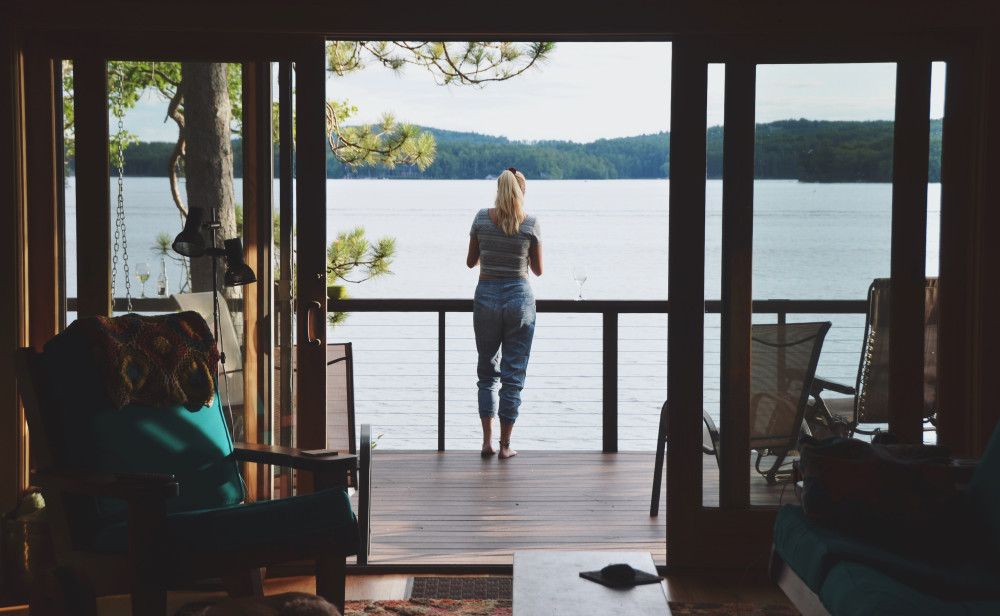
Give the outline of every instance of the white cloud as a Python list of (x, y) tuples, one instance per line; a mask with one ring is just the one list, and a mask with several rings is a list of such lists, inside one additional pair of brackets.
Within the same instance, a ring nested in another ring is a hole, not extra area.
[(503, 136), (516, 140), (539, 140), (552, 139), (585, 141), (669, 130), (669, 85), (670, 43), (558, 43), (548, 62), (518, 77), (480, 87), (435, 85), (432, 76), (415, 67), (408, 67), (401, 76), (375, 66), (358, 73), (329, 79), (327, 90), (330, 98), (346, 98), (360, 109), (360, 120), (372, 122), (385, 110), (395, 110), (398, 119), (430, 127)]

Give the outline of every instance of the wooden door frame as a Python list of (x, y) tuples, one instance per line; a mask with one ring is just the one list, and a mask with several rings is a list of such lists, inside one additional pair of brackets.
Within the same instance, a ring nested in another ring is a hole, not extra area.
[[(326, 125), (325, 92), (326, 75), (325, 37), (309, 37), (296, 61), (295, 79), (296, 105), (296, 215), (297, 219), (295, 329), (296, 351), (296, 446), (308, 449), (321, 449), (327, 447), (326, 406), (326, 336), (327, 310), (326, 280), (327, 246), (326, 219), (326, 158), (327, 142), (319, 128)], [(299, 492), (310, 492), (313, 488), (311, 474), (299, 473), (296, 483)]]
[[(988, 404), (992, 375), (1000, 371), (1000, 356), (991, 349), (1000, 338), (1000, 322), (991, 314), (1000, 300), (1000, 287), (983, 264), (1000, 261), (1000, 243), (988, 241), (976, 229), (1000, 229), (1000, 211), (984, 206), (997, 201), (997, 182), (988, 173), (999, 166), (1000, 147), (988, 148), (989, 142), (1000, 143), (1000, 122), (987, 122), (991, 101), (1000, 98), (1000, 31), (984, 12), (971, 3), (941, 13), (939, 4), (927, 1), (908, 8), (906, 19), (901, 21), (897, 6), (864, 6), (868, 20), (858, 27), (855, 11), (829, 13), (827, 5), (808, 9), (789, 3), (762, 11), (758, 6), (707, 7), (634, 5), (609, 12), (594, 4), (574, 11), (579, 17), (567, 20), (564, 8), (556, 3), (528, 22), (511, 15), (508, 20), (480, 27), (496, 40), (512, 36), (572, 40), (673, 40), (689, 47), (705, 40), (704, 33), (768, 32), (772, 41), (755, 41), (759, 48), (771, 47), (775, 62), (791, 49), (811, 49), (810, 37), (789, 35), (794, 31), (858, 32), (893, 43), (879, 32), (894, 29), (927, 32), (928, 41), (958, 27), (969, 57), (960, 76), (951, 86), (948, 150), (943, 171), (950, 180), (943, 190), (942, 252), (956, 251), (942, 271), (942, 295), (941, 396), (958, 411), (943, 419), (938, 432), (961, 453), (980, 453), (1000, 413), (996, 405)], [(0, 136), (11, 133), (0, 176), (5, 194), (15, 204), (5, 229), (16, 267), (6, 275), (14, 326), (4, 337), (8, 349), (47, 338), (44, 328), (55, 329), (54, 292), (58, 290), (55, 278), (40, 277), (51, 288), (28, 290), (28, 280), (40, 280), (31, 264), (50, 271), (45, 246), (34, 245), (27, 223), (32, 208), (51, 199), (47, 181), (28, 180), (28, 171), (45, 153), (27, 149), (26, 143), (51, 133), (41, 110), (26, 110), (25, 102), (32, 98), (26, 73), (32, 71), (30, 44), (36, 32), (24, 29), (24, 23), (52, 23), (59, 29), (50, 31), (44, 48), (56, 55), (64, 48), (78, 49), (108, 41), (141, 54), (180, 57), (177, 43), (186, 35), (178, 19), (153, 8), (132, 7), (121, 15), (121, 31), (101, 33), (107, 16), (90, 6), (62, 5), (56, 16), (47, 5), (17, 5), (14, 18), (0, 27), (8, 56), (3, 68), (4, 81), (12, 84), (10, 97), (0, 102), (0, 110), (12, 117), (11, 126), (0, 126)], [(291, 8), (265, 26), (256, 10), (233, 11), (230, 5), (217, 3), (206, 22), (224, 24), (231, 32), (207, 31), (186, 33), (198, 37), (197, 55), (209, 49), (245, 62), (232, 50), (298, 50), (302, 31), (316, 36), (337, 30), (343, 37), (435, 32), (438, 37), (461, 38), (471, 27), (466, 16), (458, 14), (442, 19), (428, 11), (415, 16), (389, 10), (390, 20), (371, 20), (371, 10), (358, 5), (344, 13), (293, 1)], [(4, 474), (4, 511), (12, 508), (11, 493), (26, 486), (23, 425), (18, 411), (4, 415), (4, 445), (6, 463), (22, 461), (16, 486)], [(671, 340), (671, 398), (700, 408), (700, 394), (683, 399), (685, 393), (676, 381), (685, 375), (701, 376), (700, 369), (684, 367), (688, 357), (703, 349), (700, 334), (689, 349)], [(672, 308), (703, 324), (703, 282), (686, 279), (682, 271), (677, 282), (671, 275), (671, 291), (692, 290), (694, 295), (673, 294)], [(700, 459), (700, 450), (686, 437), (668, 450), (670, 486), (678, 482), (679, 464)], [(671, 434), (696, 434), (701, 424), (691, 413), (671, 416)], [(12, 377), (3, 381), (8, 408), (18, 409)], [(694, 563), (708, 562), (719, 552), (693, 540), (692, 547), (710, 554)], [(839, 37), (841, 55), (852, 48), (850, 34)], [(162, 23), (174, 32), (149, 32), (149, 23)], [(668, 540), (668, 560), (674, 546), (683, 547), (684, 536)], [(679, 247), (692, 245), (688, 239), (670, 232)], [(686, 195), (698, 197), (700, 191), (688, 184)], [(675, 564), (690, 562), (679, 552)], [(816, 19), (828, 19), (826, 25), (816, 26)], [(673, 529), (686, 522), (676, 517)], [(253, 37), (235, 30), (258, 32)], [(708, 48), (703, 56), (714, 62)], [(675, 172), (685, 165), (677, 159)]]
[[(753, 114), (756, 64), (773, 63), (856, 62), (896, 62), (897, 68), (891, 271), (893, 282), (893, 364), (891, 368), (891, 428), (916, 441), (921, 438), (923, 363), (923, 347), (923, 278), (925, 256), (927, 165), (931, 61), (942, 60), (957, 64), (968, 61), (960, 41), (943, 36), (939, 47), (922, 38), (904, 37), (861, 39), (845, 53), (842, 42), (811, 39), (806, 47), (793, 44), (798, 36), (761, 38), (737, 37), (715, 40), (710, 37), (675, 38), (673, 48), (670, 211), (668, 384), (670, 445), (667, 449), (667, 564), (669, 568), (732, 567), (764, 567), (776, 509), (752, 507), (749, 498), (750, 462), (749, 439), (749, 353), (752, 289)], [(721, 417), (720, 507), (708, 509), (702, 505), (701, 425), (704, 340), (705, 147), (707, 70), (710, 63), (726, 64), (726, 129), (724, 146), (721, 400), (729, 402), (731, 411)], [(956, 389), (938, 393), (951, 408), (962, 408), (969, 392)], [(958, 200), (950, 197), (943, 218), (968, 218)], [(956, 357), (959, 366), (940, 366), (945, 378), (954, 378), (964, 359)], [(951, 85), (949, 101), (969, 101), (969, 96), (956, 96), (957, 86)], [(955, 142), (970, 134), (967, 127), (955, 127)], [(950, 343), (957, 346), (969, 343), (969, 335), (960, 335)], [(956, 274), (943, 260), (941, 276)]]
[(0, 330), (0, 371), (4, 376), (0, 378), (0, 455), (0, 468), (6, 469), (0, 475), (0, 511), (11, 511), (18, 503), (28, 482), (28, 460), (26, 424), (14, 376), (14, 350), (27, 344), (29, 339), (29, 313), (24, 308), (29, 289), (26, 175), (27, 161), (25, 103), (25, 49), (19, 33), (12, 22), (6, 22), (0, 29), (0, 49), (5, 56), (0, 68), (0, 83), (10, 83), (10, 92), (0, 97), (0, 114), (11, 120), (0, 120), (0, 143), (8, 145), (0, 151), (0, 198), (10, 205), (4, 210), (5, 218), (0, 227), (3, 238), (0, 242), (6, 256), (3, 260), (8, 266), (0, 269), (0, 284), (7, 292), (3, 294), (1, 314), (8, 315), (6, 326)]
[[(270, 380), (273, 361), (269, 352), (261, 354), (259, 350), (272, 348), (270, 324), (273, 241), (271, 237), (273, 164), (271, 158), (270, 59), (283, 57), (301, 60), (311, 50), (302, 37), (274, 36), (266, 44), (229, 34), (192, 52), (175, 33), (146, 33), (140, 36), (110, 33), (105, 37), (38, 30), (22, 32), (10, 71), (24, 90), (21, 125), (25, 143), (52, 143), (51, 147), (19, 148), (24, 157), (20, 206), (12, 209), (24, 223), (14, 223), (12, 229), (24, 228), (25, 237), (9, 244), (16, 248), (24, 282), (10, 285), (25, 290), (14, 295), (23, 333), (14, 345), (40, 346), (64, 327), (65, 293), (62, 287), (65, 237), (61, 195), (62, 172), (59, 142), (62, 128), (55, 126), (62, 112), (58, 102), (59, 59), (73, 59), (75, 66), (76, 114), (82, 130), (78, 130), (77, 234), (92, 238), (88, 246), (78, 246), (77, 278), (81, 293), (76, 311), (81, 315), (110, 315), (110, 193), (106, 176), (109, 162), (107, 143), (107, 59), (112, 58), (145, 59), (164, 58), (242, 63), (249, 78), (244, 83), (244, 246), (247, 260), (258, 275), (258, 283), (244, 287), (245, 324), (245, 438), (267, 443), (268, 415), (272, 407)], [(28, 486), (28, 450), (22, 410), (11, 420), (23, 429), (13, 431), (24, 467), (4, 495), (16, 499)], [(270, 496), (270, 474), (248, 464), (248, 487), (256, 499)], [(103, 240), (107, 248), (103, 252), (92, 248)], [(267, 147), (257, 147), (260, 138)]]

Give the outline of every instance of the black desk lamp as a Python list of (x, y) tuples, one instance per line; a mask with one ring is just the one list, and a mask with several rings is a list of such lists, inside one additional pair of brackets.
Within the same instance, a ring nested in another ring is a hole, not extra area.
[[(244, 262), (241, 239), (237, 238), (224, 240), (225, 249), (216, 247), (217, 231), (222, 225), (216, 219), (214, 208), (209, 210), (210, 218), (208, 222), (203, 223), (205, 209), (198, 207), (190, 207), (184, 228), (174, 241), (172, 247), (177, 253), (190, 258), (195, 258), (206, 255), (212, 257), (213, 325), (213, 334), (220, 347), (220, 359), (225, 365), (225, 355), (218, 332), (220, 315), (217, 288), (218, 283), (217, 268), (217, 258), (224, 257), (227, 263), (227, 270), (224, 277), (224, 285), (228, 287), (241, 286), (256, 282), (254, 271)], [(205, 228), (211, 231), (211, 244), (207, 247), (202, 232)]]

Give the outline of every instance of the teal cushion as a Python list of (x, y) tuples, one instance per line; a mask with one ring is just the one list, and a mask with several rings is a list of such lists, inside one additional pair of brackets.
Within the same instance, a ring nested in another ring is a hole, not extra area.
[[(245, 496), (227, 427), (217, 394), (212, 407), (191, 412), (185, 407), (151, 407), (135, 404), (93, 416), (96, 442), (90, 470), (111, 473), (160, 473), (173, 474), (180, 485), (179, 495), (167, 502), (167, 512), (181, 512), (223, 506), (242, 502)], [(117, 499), (100, 499), (100, 507), (107, 521), (124, 512), (125, 502)]]
[(983, 616), (1000, 614), (1000, 600), (989, 599), (979, 600), (960, 598), (947, 600), (933, 596), (909, 586), (874, 568), (850, 561), (842, 561), (831, 568), (818, 594), (821, 601), (831, 614), (857, 616)]
[[(180, 484), (180, 496), (168, 501), (168, 512), (199, 510), (242, 502), (244, 493), (218, 394), (210, 408), (202, 405), (154, 407), (133, 403), (118, 410), (112, 404), (91, 354), (89, 343), (72, 332), (63, 332), (46, 344), (44, 355), (56, 408), (49, 430), (56, 429), (64, 441), (61, 445), (70, 465), (81, 470), (103, 473), (172, 473)], [(73, 499), (66, 505), (73, 509), (73, 518), (79, 521), (77, 529), (89, 534), (102, 526), (124, 521), (126, 503), (117, 499)]]
[(977, 523), (984, 531), (981, 536), (996, 555), (1000, 558), (1000, 423), (994, 429), (992, 436), (973, 476), (965, 498), (977, 519)]
[[(291, 539), (326, 531), (349, 528), (357, 523), (345, 488), (333, 488), (314, 493), (275, 500), (228, 506), (214, 509), (168, 514), (164, 531), (172, 551), (182, 555), (195, 555), (242, 548), (252, 548), (266, 541)], [(93, 538), (90, 548), (103, 553), (123, 554), (127, 552), (127, 532), (125, 522), (102, 528)], [(356, 548), (356, 544), (352, 541), (350, 546)]]
[(822, 545), (817, 546), (818, 540), (811, 529), (802, 507), (786, 504), (780, 508), (775, 523), (773, 533), (773, 547), (792, 571), (811, 589), (818, 590), (834, 562)]
[[(904, 555), (899, 551), (874, 544), (869, 540), (858, 539), (851, 535), (835, 531), (807, 519), (801, 506), (785, 505), (779, 510), (774, 529), (774, 548), (791, 569), (814, 591), (822, 587), (830, 571), (842, 561), (850, 561), (870, 566), (886, 572), (912, 586), (925, 588), (942, 596), (980, 596), (1000, 598), (1000, 569), (995, 559), (991, 560), (981, 557), (972, 544), (955, 542), (947, 555), (935, 550), (932, 557), (924, 558), (914, 557), (914, 549)], [(919, 546), (924, 538), (917, 537), (912, 544)]]

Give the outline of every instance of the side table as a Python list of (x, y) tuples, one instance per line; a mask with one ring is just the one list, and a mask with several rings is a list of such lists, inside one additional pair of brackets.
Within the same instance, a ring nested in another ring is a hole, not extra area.
[(513, 567), (513, 616), (641, 616), (645, 615), (670, 616), (665, 581), (622, 589), (611, 588), (580, 577), (579, 572), (599, 570), (610, 564), (625, 563), (636, 569), (651, 573), (656, 573), (654, 561), (648, 552), (554, 551), (515, 551)]

